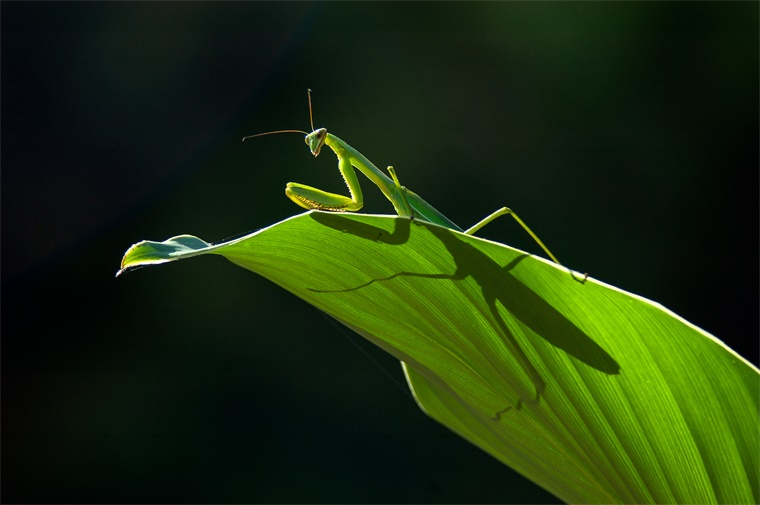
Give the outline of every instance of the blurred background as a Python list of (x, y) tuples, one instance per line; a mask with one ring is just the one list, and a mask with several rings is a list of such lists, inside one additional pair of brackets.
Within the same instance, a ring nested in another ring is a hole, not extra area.
[[(313, 89), (315, 123), (337, 134), (381, 167), (394, 164), (403, 182), (464, 227), (506, 204), (516, 210), (567, 266), (658, 302), (726, 342), (753, 363), (758, 363), (758, 3), (28, 3), (2, 2), (2, 501), (7, 502), (466, 502), (547, 503), (556, 499), (426, 417), (407, 394), (397, 362), (280, 288), (215, 256), (137, 271), (114, 280), (122, 254), (134, 242), (190, 233), (212, 242), (264, 227), (302, 211), (283, 196), (284, 183), (296, 181), (344, 193), (332, 154), (313, 159), (299, 135), (268, 136), (241, 143), (243, 135), (284, 128), (309, 130), (306, 88)], [(538, 253), (537, 247), (512, 220), (502, 219), (480, 232), (484, 237)], [(363, 181), (368, 213), (392, 213), (392, 207), (370, 183)]]

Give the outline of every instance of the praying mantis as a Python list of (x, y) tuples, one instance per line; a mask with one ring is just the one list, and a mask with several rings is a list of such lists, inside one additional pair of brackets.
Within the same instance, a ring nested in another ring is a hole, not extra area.
[(286, 186), (286, 195), (295, 203), (303, 208), (341, 212), (347, 211), (356, 212), (363, 207), (363, 194), (355, 169), (361, 172), (376, 185), (392, 204), (399, 216), (422, 220), (471, 235), (500, 216), (511, 215), (517, 222), (556, 264), (562, 265), (538, 237), (515, 212), (506, 207), (502, 207), (465, 231), (414, 192), (401, 185), (393, 166), (388, 166), (389, 177), (357, 150), (336, 136), (327, 132), (325, 128), (314, 129), (311, 98), (311, 89), (307, 92), (312, 133), (299, 130), (281, 130), (246, 136), (242, 140), (265, 135), (284, 133), (300, 133), (306, 135), (305, 141), (314, 157), (319, 155), (323, 146), (329, 147), (338, 158), (338, 168), (349, 190), (350, 197), (324, 191), (303, 184), (290, 182)]

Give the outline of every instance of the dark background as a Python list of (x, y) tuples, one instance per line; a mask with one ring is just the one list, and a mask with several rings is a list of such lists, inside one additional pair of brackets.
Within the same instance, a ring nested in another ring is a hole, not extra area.
[[(212, 256), (113, 277), (123, 253), (135, 241), (191, 233), (212, 242), (263, 227), (301, 211), (282, 194), (288, 180), (343, 191), (332, 154), (313, 160), (299, 135), (281, 135), (240, 142), (243, 135), (284, 128), (309, 129), (306, 90), (312, 87), (315, 119), (383, 167), (393, 163), (403, 182), (465, 227), (505, 204), (517, 210), (566, 265), (656, 301), (712, 333), (756, 364), (758, 360), (758, 3), (24, 3), (2, 2), (2, 501), (15, 502), (551, 502), (553, 497), (424, 416), (405, 392), (397, 362), (334, 325), (318, 311), (261, 278)], [(482, 231), (483, 236), (534, 252), (538, 249), (512, 221), (504, 218)], [(370, 183), (364, 183), (367, 212), (392, 213), (391, 206)], [(381, 369), (353, 346), (361, 343)]]

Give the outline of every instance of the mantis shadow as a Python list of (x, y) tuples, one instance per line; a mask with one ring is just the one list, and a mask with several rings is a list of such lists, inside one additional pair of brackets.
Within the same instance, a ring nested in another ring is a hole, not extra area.
[[(497, 302), (513, 317), (556, 348), (560, 349), (579, 361), (607, 375), (619, 375), (620, 365), (589, 336), (511, 273), (514, 268), (529, 255), (523, 254), (505, 265), (501, 265), (477, 248), (461, 239), (458, 233), (439, 226), (397, 217), (393, 233), (385, 230), (338, 215), (325, 213), (311, 213), (312, 218), (326, 226), (370, 240), (387, 244), (400, 245), (409, 241), (411, 224), (422, 227), (439, 240), (451, 255), (456, 267), (455, 272), (438, 274), (407, 272), (398, 272), (384, 278), (372, 279), (360, 285), (337, 291), (348, 292), (364, 288), (376, 282), (386, 282), (398, 277), (413, 277), (459, 281), (470, 277), (477, 283), (493, 319), (498, 325), (505, 342), (535, 385), (535, 398), (520, 398), (514, 407), (519, 410), (523, 403), (538, 404), (546, 384), (519, 344), (497, 307)], [(494, 414), (494, 420), (499, 420), (502, 414), (514, 408), (510, 406)], [(309, 289), (314, 292), (337, 292)], [(583, 284), (578, 283), (578, 289), (584, 289)]]
[(394, 230), (389, 232), (381, 228), (351, 219), (351, 214), (321, 211), (311, 211), (309, 215), (313, 219), (323, 225), (344, 233), (348, 233), (374, 242), (392, 245), (401, 245), (407, 242), (410, 236), (410, 231), (412, 220), (407, 218), (397, 218), (394, 222)]

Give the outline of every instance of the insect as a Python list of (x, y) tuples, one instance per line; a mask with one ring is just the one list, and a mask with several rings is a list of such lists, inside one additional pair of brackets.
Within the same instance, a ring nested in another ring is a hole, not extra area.
[(312, 133), (299, 130), (281, 130), (246, 136), (242, 140), (265, 135), (284, 133), (300, 133), (306, 135), (305, 141), (314, 157), (318, 156), (325, 145), (333, 151), (338, 159), (338, 167), (348, 187), (350, 197), (326, 192), (310, 186), (291, 182), (286, 185), (286, 195), (294, 202), (303, 208), (333, 211), (359, 211), (363, 206), (363, 193), (355, 171), (357, 169), (373, 182), (393, 205), (399, 216), (423, 220), (471, 235), (498, 217), (506, 215), (512, 216), (554, 262), (560, 264), (557, 259), (531, 229), (511, 209), (504, 207), (494, 212), (465, 231), (414, 192), (401, 185), (393, 167), (387, 167), (390, 178), (358, 151), (336, 136), (327, 132), (325, 128), (314, 129), (311, 98), (311, 90), (308, 90), (309, 115)]

